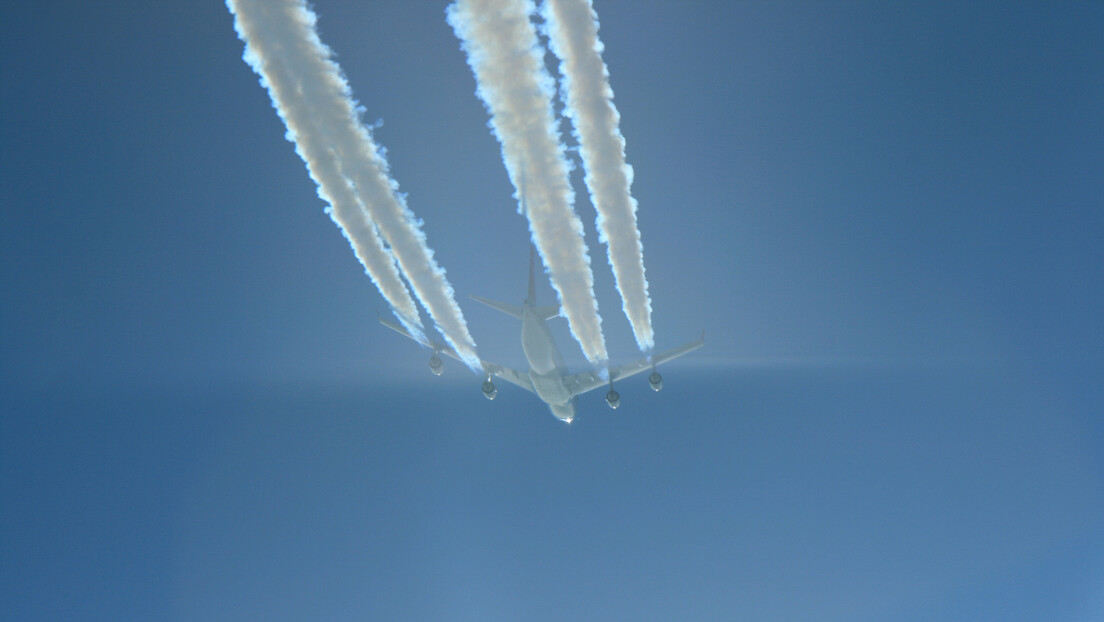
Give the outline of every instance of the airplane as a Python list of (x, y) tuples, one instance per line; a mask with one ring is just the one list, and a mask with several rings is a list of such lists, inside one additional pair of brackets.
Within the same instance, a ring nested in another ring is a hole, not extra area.
[[(561, 316), (559, 305), (536, 306), (534, 271), (534, 250), (531, 246), (529, 272), (528, 296), (520, 307), (472, 295), (475, 300), (521, 320), (522, 325), (521, 336), (523, 350), (529, 365), (529, 372), (522, 372), (480, 359), (486, 378), (482, 385), (482, 392), (489, 401), (495, 399), (498, 390), (491, 377), (497, 377), (537, 395), (546, 404), (557, 419), (569, 423), (574, 419), (577, 396), (607, 385), (606, 403), (612, 409), (618, 409), (621, 395), (613, 387), (614, 382), (650, 369), (649, 386), (656, 392), (662, 388), (662, 377), (656, 370), (656, 366), (704, 346), (704, 334), (697, 340), (653, 356), (641, 358), (631, 363), (608, 369), (608, 379), (593, 371), (567, 375), (561, 355), (546, 324), (547, 319)], [(462, 360), (451, 347), (428, 338), (421, 339), (412, 335), (398, 323), (381, 317), (379, 321), (389, 328), (434, 350), (429, 362), (430, 370), (437, 376), (443, 372), (442, 354), (457, 360)]]

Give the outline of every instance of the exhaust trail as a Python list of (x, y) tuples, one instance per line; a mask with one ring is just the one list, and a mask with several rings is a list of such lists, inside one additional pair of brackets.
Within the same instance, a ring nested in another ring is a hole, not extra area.
[[(357, 105), (339, 66), (332, 59), (332, 52), (320, 40), (315, 29), (316, 17), (303, 0), (226, 0), (235, 18), (235, 28), (246, 45), (245, 59), (259, 75), (300, 154), (324, 199), (331, 203), (331, 215), (349, 239), (372, 278), (404, 324), (415, 335), (422, 335), (417, 313), (401, 279), (395, 284), (395, 262), (447, 341), (470, 368), (480, 371), (482, 366), (451, 287), (426, 244), (424, 233), (389, 175), (389, 166), (357, 114)], [(405, 297), (396, 293), (400, 286)]]
[(447, 18), (460, 41), (477, 81), (477, 92), (491, 116), (490, 124), (501, 145), (504, 162), (519, 199), (525, 203), (532, 239), (547, 269), (572, 333), (587, 359), (596, 366), (604, 367), (608, 361), (593, 285), (593, 275), (580, 221), (573, 208), (574, 196), (569, 179), (570, 168), (558, 130), (553, 108), (554, 82), (544, 67), (543, 52), (530, 17), (536, 10), (532, 0), (458, 0), (448, 7)]
[[(261, 57), (254, 56), (250, 61), (271, 93), (274, 101), (283, 102), (276, 110), (288, 129), (289, 138), (294, 142), (297, 152), (306, 164), (310, 175), (317, 185), (319, 196), (330, 205), (327, 212), (349, 242), (356, 256), (399, 320), (413, 334), (425, 340), (424, 331), (415, 303), (406, 285), (402, 280), (392, 255), (386, 248), (347, 179), (342, 174), (334, 153), (318, 139), (320, 132), (309, 123), (310, 118), (297, 89), (292, 86), (296, 83), (295, 77), (287, 75), (286, 67), (278, 61), (265, 62), (263, 67), (258, 66)], [(252, 54), (258, 50), (255, 45), (249, 49)]]
[(638, 204), (629, 191), (634, 173), (625, 158), (625, 140), (619, 129), (620, 116), (614, 104), (608, 69), (601, 56), (604, 47), (598, 37), (598, 18), (590, 0), (544, 0), (541, 9), (553, 53), (560, 59), (561, 93), (565, 106), (564, 114), (571, 119), (585, 170), (585, 182), (597, 214), (596, 225), (600, 241), (606, 244), (609, 263), (614, 274), (617, 288), (622, 298), (624, 312), (630, 322), (639, 348), (646, 353), (654, 347), (654, 335), (651, 323), (651, 306), (643, 261), (643, 249), (636, 216)]

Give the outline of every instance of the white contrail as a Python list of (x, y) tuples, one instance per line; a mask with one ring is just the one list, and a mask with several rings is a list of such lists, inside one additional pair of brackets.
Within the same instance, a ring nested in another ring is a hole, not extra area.
[[(363, 244), (373, 256), (377, 247), (385, 253), (376, 231), (385, 239), (404, 276), (446, 340), (474, 371), (482, 367), (451, 287), (426, 244), (424, 234), (389, 175), (389, 166), (361, 121), (349, 87), (329, 48), (319, 40), (315, 27), (316, 17), (303, 0), (226, 0), (240, 38), (246, 43), (245, 59), (262, 78), (279, 113), (322, 192), (333, 206), (332, 215), (357, 249)], [(350, 193), (369, 212), (371, 223), (351, 219)], [(405, 318), (407, 304), (398, 305), (382, 290), (408, 328), (416, 313)], [(377, 283), (385, 281), (386, 273), (370, 272)]]
[(543, 64), (543, 51), (529, 16), (536, 11), (531, 0), (459, 0), (448, 8), (448, 20), (461, 42), (478, 84), (477, 92), (491, 115), (491, 125), (502, 147), (503, 158), (510, 177), (521, 198), (523, 191), (533, 240), (546, 266), (571, 330), (588, 361), (603, 367), (608, 359), (593, 289), (593, 279), (581, 222), (572, 207), (574, 196), (569, 179), (570, 169), (559, 134), (553, 108), (554, 83)]
[(330, 204), (329, 214), (349, 242), (365, 270), (405, 327), (424, 341), (423, 328), (413, 299), (398, 271), (392, 254), (387, 250), (348, 181), (342, 174), (334, 152), (319, 140), (320, 132), (310, 124), (309, 111), (305, 109), (300, 92), (293, 86), (296, 82), (295, 77), (287, 75), (286, 67), (277, 60), (262, 61), (263, 54), (258, 55), (263, 44), (249, 47), (249, 62), (256, 69), (275, 101), (281, 102), (277, 109), (299, 154), (306, 164), (310, 175), (318, 186), (319, 196)]
[(596, 224), (600, 240), (607, 245), (608, 257), (623, 303), (623, 309), (632, 326), (640, 350), (649, 351), (655, 346), (651, 321), (651, 308), (643, 261), (643, 250), (636, 218), (637, 204), (630, 191), (633, 173), (625, 158), (625, 141), (619, 129), (619, 114), (613, 102), (608, 70), (601, 56), (604, 47), (598, 38), (598, 20), (590, 0), (544, 0), (541, 9), (549, 37), (551, 49), (560, 60), (561, 92), (565, 105), (564, 114), (571, 119), (585, 169), (585, 181), (597, 213)]

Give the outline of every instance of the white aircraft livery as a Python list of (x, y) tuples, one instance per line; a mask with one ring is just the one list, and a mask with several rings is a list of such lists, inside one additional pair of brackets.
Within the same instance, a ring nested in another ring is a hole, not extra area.
[[(569, 424), (574, 419), (576, 396), (607, 385), (606, 403), (615, 410), (620, 404), (620, 397), (613, 387), (613, 382), (650, 369), (649, 386), (657, 392), (662, 388), (662, 378), (655, 367), (704, 346), (704, 337), (671, 350), (607, 370), (608, 380), (594, 371), (567, 375), (562, 358), (546, 324), (546, 320), (561, 315), (558, 305), (536, 306), (535, 296), (533, 251), (531, 247), (528, 296), (521, 307), (472, 295), (473, 299), (521, 320), (522, 347), (530, 368), (526, 373), (480, 359), (486, 378), (481, 388), (486, 398), (492, 400), (497, 396), (497, 389), (491, 378), (497, 377), (533, 393), (548, 405), (555, 417)], [(462, 360), (451, 347), (427, 338), (416, 338), (397, 322), (380, 318), (381, 323), (399, 333), (432, 349), (429, 365), (434, 374), (441, 375), (443, 367), (439, 354), (444, 354), (457, 360)]]

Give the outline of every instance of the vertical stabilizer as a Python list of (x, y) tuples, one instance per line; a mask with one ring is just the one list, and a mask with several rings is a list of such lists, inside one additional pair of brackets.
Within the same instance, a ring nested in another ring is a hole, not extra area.
[(535, 247), (531, 244), (530, 251), (529, 274), (527, 297), (525, 303), (534, 307), (536, 302), (535, 297)]
[(520, 184), (520, 213), (528, 219), (526, 188), (526, 167), (523, 159), (522, 166)]
[[(536, 302), (535, 295), (535, 244), (531, 242), (530, 249), (529, 275), (527, 297), (525, 303), (530, 306), (535, 306)], [(528, 217), (527, 208), (526, 183), (526, 166), (523, 159), (522, 165), (520, 185), (521, 199), (521, 208), (522, 214)]]

